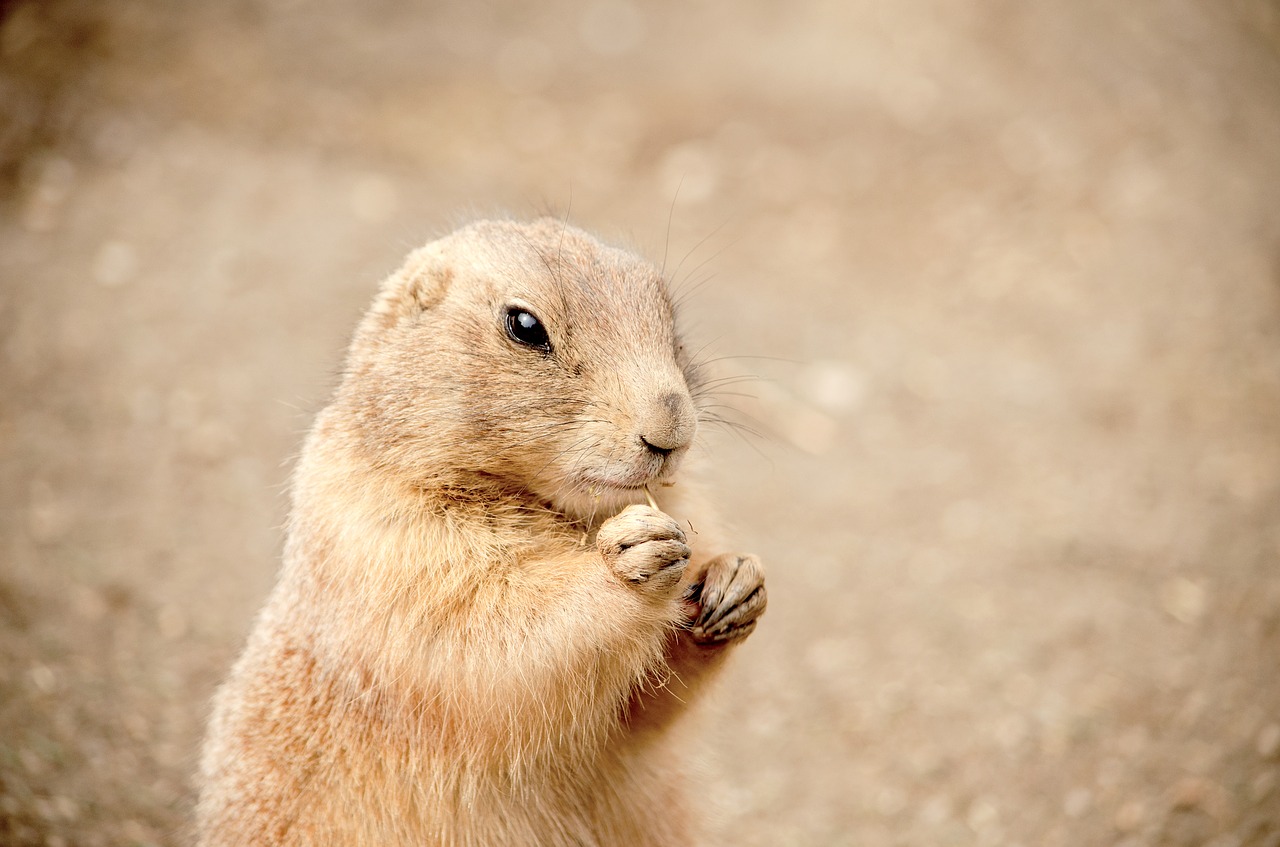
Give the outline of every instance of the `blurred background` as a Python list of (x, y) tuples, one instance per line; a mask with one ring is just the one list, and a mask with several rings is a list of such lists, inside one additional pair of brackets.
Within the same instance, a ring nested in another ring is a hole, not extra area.
[(596, 0), (544, 2), (5, 0), (0, 7), (0, 843), (7, 845), (168, 845), (186, 840), (196, 755), (210, 695), (237, 652), (278, 566), (290, 456), (333, 384), (347, 338), (378, 282), (413, 247), (475, 216), (557, 214), (680, 270), (689, 331), (757, 380), (732, 397), (761, 436), (708, 435), (725, 511), (770, 568), (771, 610), (723, 683), (702, 793), (717, 843), (776, 845), (1280, 845), (1280, 4), (1272, 0), (843, 0), (773, 3)]

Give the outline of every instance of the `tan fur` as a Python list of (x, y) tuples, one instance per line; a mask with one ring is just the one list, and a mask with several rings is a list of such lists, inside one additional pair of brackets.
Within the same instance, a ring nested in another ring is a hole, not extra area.
[[(755, 558), (723, 554), (702, 496), (687, 478), (699, 388), (696, 371), (676, 334), (667, 287), (654, 267), (553, 220), (528, 224), (481, 221), (416, 251), (385, 284), (354, 336), (342, 384), (308, 436), (296, 473), (283, 570), (245, 650), (217, 697), (204, 753), (197, 825), (202, 845), (680, 845), (693, 841), (701, 792), (683, 771), (677, 720), (734, 643), (749, 634), (764, 606), (763, 574)], [(506, 309), (514, 304), (538, 316), (551, 338), (550, 352), (521, 344), (507, 334)], [(647, 484), (664, 511), (643, 506)]]

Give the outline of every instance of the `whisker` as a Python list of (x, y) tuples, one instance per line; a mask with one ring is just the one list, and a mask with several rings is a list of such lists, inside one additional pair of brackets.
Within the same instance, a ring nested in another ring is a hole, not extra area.
[[(691, 256), (704, 244), (711, 238), (717, 234), (728, 224), (727, 220), (717, 226), (710, 232), (696, 243), (686, 254), (671, 275), (672, 282), (677, 288), (682, 284), (678, 281), (680, 270), (687, 259)], [(691, 269), (691, 274), (695, 273), (711, 261), (717, 258), (730, 246), (737, 243), (736, 238)]]
[(665, 270), (668, 258), (672, 225), (674, 215), (674, 211), (684, 179), (684, 175), (682, 174), (675, 191), (673, 197), (669, 210), (665, 236), (663, 257), (660, 271), (660, 275), (665, 278)]

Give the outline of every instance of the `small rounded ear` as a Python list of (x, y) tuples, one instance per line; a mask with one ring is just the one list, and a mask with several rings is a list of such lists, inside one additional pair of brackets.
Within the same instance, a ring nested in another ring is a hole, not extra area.
[(401, 267), (384, 280), (362, 326), (367, 325), (370, 332), (390, 329), (404, 319), (413, 317), (438, 305), (444, 297), (453, 276), (453, 270), (439, 250), (429, 245), (411, 253)]
[(453, 269), (446, 264), (443, 256), (428, 247), (413, 251), (397, 274), (401, 279), (407, 298), (419, 308), (425, 310), (432, 308), (442, 300), (453, 277)]

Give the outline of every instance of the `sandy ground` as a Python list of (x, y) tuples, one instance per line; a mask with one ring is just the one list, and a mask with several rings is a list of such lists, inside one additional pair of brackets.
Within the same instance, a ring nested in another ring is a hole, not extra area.
[(237, 651), (277, 567), (289, 456), (331, 386), (347, 336), (377, 282), (413, 246), (477, 214), (554, 212), (682, 268), (691, 332), (764, 379), (735, 399), (765, 437), (709, 436), (726, 511), (770, 568), (771, 610), (725, 680), (711, 737), (705, 805), (719, 809), (716, 842), (770, 845), (1280, 845), (1280, 4), (1265, 2), (883, 0), (787, 3), (503, 3), (304, 0), (204, 4), (0, 2), (0, 844), (183, 844), (192, 801), (191, 776), (210, 694)]

